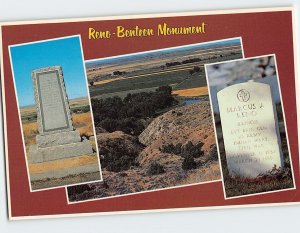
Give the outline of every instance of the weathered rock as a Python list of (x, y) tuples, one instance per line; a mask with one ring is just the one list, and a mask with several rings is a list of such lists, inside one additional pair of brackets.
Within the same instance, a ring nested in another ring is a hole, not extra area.
[(184, 144), (190, 141), (194, 143), (198, 143), (200, 142), (204, 143), (203, 149), (209, 152), (211, 144), (215, 144), (215, 140), (213, 123), (211, 113), (210, 105), (208, 101), (203, 101), (203, 102), (186, 106), (176, 108), (160, 116), (153, 120), (147, 128), (140, 134), (139, 139), (140, 142), (146, 145), (151, 145), (151, 148), (158, 148), (163, 145), (174, 143), (173, 144), (179, 143)]
[(99, 154), (100, 154), (105, 150), (112, 150), (118, 145), (123, 147), (125, 152), (126, 151), (133, 154), (137, 154), (141, 152), (144, 147), (143, 146), (138, 140), (136, 137), (123, 133), (125, 132), (119, 131), (114, 131), (116, 132), (108, 133), (101, 133), (97, 135), (97, 138), (99, 150)]

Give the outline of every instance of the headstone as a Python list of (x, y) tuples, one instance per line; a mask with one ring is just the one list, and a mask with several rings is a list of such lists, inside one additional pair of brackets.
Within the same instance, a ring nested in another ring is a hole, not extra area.
[(92, 154), (93, 150), (91, 144), (86, 140), (82, 141), (79, 132), (74, 131), (69, 104), (64, 81), (62, 69), (60, 66), (53, 66), (32, 71), (32, 77), (34, 89), (36, 109), (37, 111), (37, 120), (39, 133), (36, 137), (37, 144), (29, 147), (29, 157), (31, 163), (37, 163), (88, 154)]
[(275, 110), (275, 104), (273, 103), (270, 85), (266, 84), (250, 81), (243, 83), (233, 85), (225, 88), (217, 93), (218, 102), (226, 157), (229, 174), (234, 177), (237, 176), (247, 178), (254, 178), (264, 174), (270, 171), (276, 166), (276, 168), (282, 167), (282, 153), (278, 127), (277, 116)]

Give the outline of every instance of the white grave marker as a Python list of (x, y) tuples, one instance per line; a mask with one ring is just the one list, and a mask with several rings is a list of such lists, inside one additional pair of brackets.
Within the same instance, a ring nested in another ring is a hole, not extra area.
[(277, 118), (275, 112), (270, 86), (266, 84), (249, 81), (249, 82), (233, 85), (222, 90), (217, 93), (225, 150), (228, 169), (231, 176), (237, 176), (250, 178), (254, 178), (267, 172), (272, 170), (273, 166), (282, 167), (282, 155), (280, 139), (278, 136), (277, 123)]

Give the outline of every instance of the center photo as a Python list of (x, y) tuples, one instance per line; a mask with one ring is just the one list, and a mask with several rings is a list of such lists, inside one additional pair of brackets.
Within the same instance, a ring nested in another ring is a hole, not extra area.
[(72, 203), (131, 194), (212, 182), (221, 182), (221, 175), (207, 84), (205, 73), (204, 64), (240, 59), (244, 57), (241, 37), (227, 39), (145, 52), (91, 60), (85, 62), (98, 148), (100, 158), (103, 181), (66, 187), (68, 202)]

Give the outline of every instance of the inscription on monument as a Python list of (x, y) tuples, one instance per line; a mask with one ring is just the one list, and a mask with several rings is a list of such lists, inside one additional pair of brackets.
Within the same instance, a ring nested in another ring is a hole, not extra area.
[(43, 131), (46, 132), (51, 130), (69, 128), (68, 122), (68, 118), (65, 105), (64, 100), (63, 94), (61, 89), (61, 85), (58, 72), (56, 71), (51, 71), (47, 73), (38, 74), (37, 79), (39, 97), (40, 101), (40, 105), (42, 121)]
[(32, 76), (33, 81), (34, 85), (36, 105), (37, 109), (37, 116), (38, 120), (39, 132), (42, 135), (57, 132), (71, 131), (73, 129), (69, 105), (63, 78), (61, 67), (57, 66), (54, 66), (33, 71)]
[(272, 170), (273, 166), (282, 167), (282, 156), (280, 138), (278, 137), (277, 122), (270, 86), (268, 84), (256, 83), (250, 80), (250, 82), (233, 85), (222, 90), (217, 93), (224, 143), (227, 163), (229, 172), (231, 176), (237, 176), (253, 178)]

